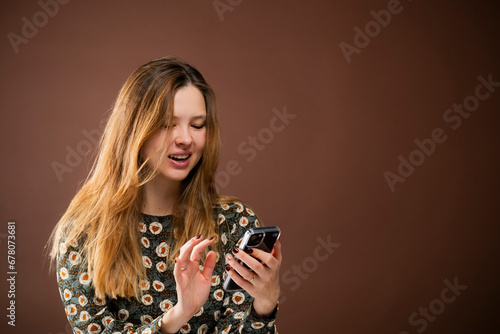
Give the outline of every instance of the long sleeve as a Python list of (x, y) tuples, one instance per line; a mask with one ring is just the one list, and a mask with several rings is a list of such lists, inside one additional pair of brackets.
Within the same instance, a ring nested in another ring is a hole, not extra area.
[[(275, 322), (278, 310), (278, 305), (269, 317), (263, 318), (258, 316), (253, 309), (253, 298), (244, 290), (232, 292), (222, 291), (223, 300), (223, 307), (216, 325), (220, 333), (245, 333), (262, 334), (266, 333), (271, 334), (277, 333)], [(253, 211), (241, 203), (237, 202), (232, 204), (223, 204), (221, 212), (219, 214), (218, 221), (221, 227), (221, 234), (224, 254), (221, 254), (220, 264), (225, 265), (224, 255), (230, 253), (232, 248), (238, 246), (246, 230), (250, 228), (260, 226), (259, 220)], [(223, 281), (227, 276), (224, 270)], [(224, 226), (228, 228), (222, 228)]]
[[(96, 297), (91, 277), (83, 270), (79, 253), (81, 247), (77, 244), (68, 244), (63, 236), (57, 258), (57, 282), (67, 317), (75, 333), (108, 334), (159, 334), (163, 315), (177, 303), (175, 280), (172, 270), (166, 264), (166, 248), (172, 234), (171, 216), (160, 217), (145, 215), (143, 221), (138, 223), (141, 234), (142, 256), (148, 279), (141, 281), (140, 287), (143, 292), (141, 300), (121, 298), (101, 300)], [(222, 245), (212, 277), (212, 286), (206, 303), (178, 332), (203, 334), (216, 333), (251, 333), (255, 334), (276, 333), (275, 322), (277, 309), (267, 318), (260, 318), (252, 309), (253, 299), (246, 291), (228, 292), (223, 290), (222, 285), (227, 275), (225, 269), (225, 256), (232, 248), (236, 247), (247, 229), (259, 226), (259, 221), (252, 211), (240, 203), (220, 205), (213, 211), (219, 225)]]
[(127, 320), (130, 310), (122, 309), (114, 311), (110, 309), (111, 304), (110, 300), (104, 301), (96, 297), (91, 278), (86, 272), (79, 273), (81, 260), (77, 243), (67, 245), (63, 236), (60, 246), (59, 253), (57, 259), (57, 281), (62, 301), (64, 305), (67, 317), (75, 334), (81, 334), (86, 333), (93, 334), (104, 333), (115, 334), (119, 333), (150, 334), (160, 333), (161, 322), (162, 316), (145, 318), (142, 326), (136, 326)]

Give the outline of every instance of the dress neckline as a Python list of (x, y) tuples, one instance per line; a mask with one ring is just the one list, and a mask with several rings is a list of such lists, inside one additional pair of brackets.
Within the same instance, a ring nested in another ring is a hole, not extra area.
[(153, 215), (141, 212), (142, 216), (146, 218), (151, 218), (164, 219), (168, 219), (172, 218), (173, 215), (172, 214), (166, 215)]

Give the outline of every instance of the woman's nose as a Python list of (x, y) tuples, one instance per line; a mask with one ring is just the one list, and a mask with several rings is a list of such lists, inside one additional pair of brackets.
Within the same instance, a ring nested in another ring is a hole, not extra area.
[(175, 143), (179, 145), (187, 145), (191, 144), (192, 140), (192, 138), (188, 128), (182, 127), (177, 127), (175, 134)]

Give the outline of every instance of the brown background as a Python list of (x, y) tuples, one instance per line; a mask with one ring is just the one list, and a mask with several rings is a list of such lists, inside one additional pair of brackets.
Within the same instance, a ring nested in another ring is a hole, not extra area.
[[(179, 56), (199, 68), (217, 93), (224, 145), (220, 169), (225, 170), (227, 161), (235, 160), (241, 169), (220, 192), (238, 196), (252, 206), (266, 224), (281, 226), (284, 257), (282, 268), (283, 301), (278, 321), (279, 333), (416, 333), (424, 327), (410, 324), (408, 318), (421, 307), (438, 306), (445, 279), (468, 287), (427, 325), (425, 333), (499, 333), (499, 181), (498, 174), (500, 86), (454, 131), (442, 118), (446, 110), (475, 92), (479, 74), (500, 82), (498, 5), (493, 1), (402, 1), (402, 9), (348, 64), (339, 46), (342, 41), (353, 45), (354, 29), (374, 20), (369, 11), (387, 9), (387, 1), (231, 1), (233, 10), (218, 16), (212, 1), (149, 0), (145, 1), (70, 1), (15, 53), (7, 37), (10, 32), (20, 35), (24, 16), (31, 22), (40, 8), (36, 1), (3, 0), (0, 4), (2, 41), (0, 45), (2, 89), (0, 94), (2, 142), (0, 238), (2, 254), (7, 253), (7, 221), (17, 221), (16, 328), (8, 327), (5, 315), (1, 316), (0, 332), (55, 334), (70, 333), (54, 276), (41, 252), (50, 232), (88, 172), (92, 159), (91, 153), (58, 181), (52, 163), (66, 164), (67, 147), (89, 149), (83, 132), (98, 129), (125, 79), (137, 67), (150, 60), (168, 55)], [(447, 138), (403, 183), (397, 183), (392, 193), (383, 175), (385, 171), (397, 172), (399, 154), (407, 158), (416, 147), (413, 140), (429, 138), (434, 128), (442, 128)], [(250, 162), (237, 148), (251, 136), (266, 135), (275, 108), (296, 115)], [(315, 249), (326, 239), (341, 245), (322, 262), (315, 258)], [(6, 280), (1, 281), (0, 304), (4, 314), (8, 302)], [(7, 272), (6, 255), (2, 255), (2, 271)]]

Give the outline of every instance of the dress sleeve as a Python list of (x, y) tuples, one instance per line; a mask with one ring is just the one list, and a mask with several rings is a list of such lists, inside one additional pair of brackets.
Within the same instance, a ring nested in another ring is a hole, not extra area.
[(129, 322), (120, 320), (124, 315), (114, 313), (109, 307), (110, 305), (96, 297), (91, 278), (86, 271), (80, 272), (81, 258), (79, 251), (79, 246), (76, 241), (68, 245), (63, 235), (59, 248), (59, 252), (57, 258), (57, 281), (59, 290), (68, 320), (75, 334), (82, 334), (86, 333), (93, 334), (107, 334), (130, 333), (139, 334), (160, 334), (161, 321), (162, 317), (161, 315), (146, 325), (138, 327)]
[[(254, 298), (249, 295), (245, 290), (230, 292), (224, 291), (225, 296), (220, 317), (217, 324), (219, 333), (226, 334), (233, 333), (272, 334), (277, 333), (275, 322), (279, 307), (278, 305), (269, 317), (261, 317), (257, 315), (252, 306)], [(257, 217), (252, 210), (242, 203), (236, 202), (237, 203), (222, 205), (222, 209), (219, 215), (219, 222), (226, 219), (226, 225), (228, 230), (221, 229), (221, 235), (223, 246), (224, 256), (232, 251), (231, 249), (238, 246), (246, 230), (255, 227), (261, 226)], [(223, 280), (227, 276), (224, 271)], [(225, 259), (221, 261), (225, 264)]]

